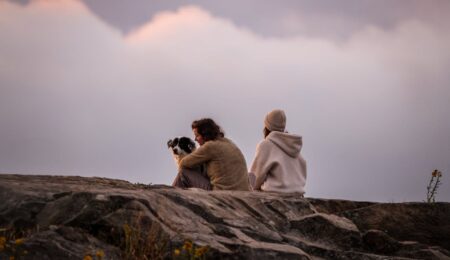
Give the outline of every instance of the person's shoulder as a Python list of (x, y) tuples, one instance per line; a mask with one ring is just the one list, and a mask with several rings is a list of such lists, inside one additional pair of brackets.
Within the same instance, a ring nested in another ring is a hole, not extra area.
[(225, 147), (232, 147), (234, 149), (239, 149), (237, 144), (235, 143), (230, 139), (225, 137), (220, 138), (221, 140), (221, 144)]
[(266, 138), (262, 140), (258, 143), (257, 148), (258, 149), (268, 149), (273, 146), (273, 143), (269, 140)]
[(220, 137), (212, 141), (211, 142), (212, 145), (216, 145), (220, 146), (225, 145), (234, 144), (231, 140), (225, 137)]
[(218, 138), (220, 139), (211, 140), (204, 143), (201, 147), (206, 150), (213, 149), (217, 149), (215, 148), (220, 147), (224, 145), (224, 140), (220, 140), (224, 138)]
[(216, 140), (220, 142), (233, 143), (232, 140), (226, 137), (220, 137)]

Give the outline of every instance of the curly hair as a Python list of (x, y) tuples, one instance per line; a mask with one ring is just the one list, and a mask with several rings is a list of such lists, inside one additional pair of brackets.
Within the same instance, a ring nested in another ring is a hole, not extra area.
[(220, 126), (215, 123), (212, 119), (208, 118), (204, 118), (202, 119), (193, 121), (192, 126), (191, 124), (192, 129), (197, 129), (197, 132), (202, 136), (205, 141), (215, 140), (221, 137), (225, 136)]

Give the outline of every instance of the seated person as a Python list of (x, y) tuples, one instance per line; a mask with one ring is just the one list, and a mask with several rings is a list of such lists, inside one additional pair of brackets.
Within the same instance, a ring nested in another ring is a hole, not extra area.
[(206, 190), (212, 190), (211, 184), (204, 167), (200, 166), (201, 167), (196, 167), (192, 169), (184, 168), (180, 169), (177, 175), (172, 184), (172, 186), (182, 188), (198, 188)]
[(208, 177), (213, 190), (238, 190), (249, 191), (251, 188), (248, 181), (247, 168), (244, 156), (238, 147), (230, 140), (226, 138), (220, 128), (212, 119), (207, 118), (194, 121), (192, 124), (192, 129), (195, 136), (195, 140), (200, 144), (199, 148), (184, 157), (180, 162), (180, 168), (193, 169), (205, 164)]
[(286, 118), (284, 111), (280, 110), (274, 110), (266, 115), (264, 123), (264, 135), (265, 139), (259, 143), (256, 149), (256, 154), (250, 170), (249, 177), (252, 186), (254, 190), (282, 192), (298, 192), (304, 195), (304, 188), (306, 181), (306, 162), (303, 158), (300, 153), (302, 146), (302, 137), (297, 135), (291, 134), (285, 132)]
[(175, 161), (178, 167), (178, 173), (171, 186), (182, 188), (198, 188), (206, 190), (212, 190), (209, 178), (206, 173), (206, 168), (203, 164), (198, 166), (191, 169), (185, 168), (180, 168), (180, 162), (182, 158), (196, 150), (195, 142), (191, 139), (187, 137), (176, 137), (176, 138), (169, 140), (167, 144), (169, 149), (171, 150)]

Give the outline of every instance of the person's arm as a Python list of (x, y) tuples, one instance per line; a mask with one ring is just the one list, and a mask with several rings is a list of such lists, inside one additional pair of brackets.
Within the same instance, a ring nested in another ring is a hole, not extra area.
[(183, 168), (183, 167), (188, 168), (192, 168), (196, 166), (200, 165), (212, 159), (212, 154), (210, 150), (210, 143), (209, 145), (208, 142), (198, 148), (193, 152), (184, 157), (180, 162), (180, 167)]
[(270, 170), (272, 166), (272, 164), (270, 160), (269, 161), (270, 151), (270, 144), (266, 143), (264, 141), (257, 145), (255, 157), (252, 164), (251, 168), (250, 173), (255, 175), (255, 179), (253, 189), (256, 190), (260, 190), (262, 185), (265, 181)]

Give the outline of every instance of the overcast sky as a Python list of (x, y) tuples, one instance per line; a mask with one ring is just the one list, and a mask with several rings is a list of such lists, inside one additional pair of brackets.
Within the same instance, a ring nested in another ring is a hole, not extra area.
[(171, 184), (176, 174), (176, 167), (166, 145), (167, 140), (178, 135), (192, 136), (190, 125), (193, 120), (210, 116), (222, 126), (226, 133), (242, 150), (250, 167), (257, 143), (261, 141), (264, 115), (274, 108), (285, 109), (287, 116), (287, 131), (303, 135), (304, 144), (302, 152), (308, 164), (307, 197), (396, 202), (425, 200), (428, 180), (435, 167), (443, 172), (443, 183), (437, 196), (438, 201), (450, 201), (450, 16), (450, 1), (382, 1), (378, 0), (324, 1), (178, 1), (62, 0), (11, 1), (0, 0), (0, 173), (98, 176), (124, 179), (135, 183)]

